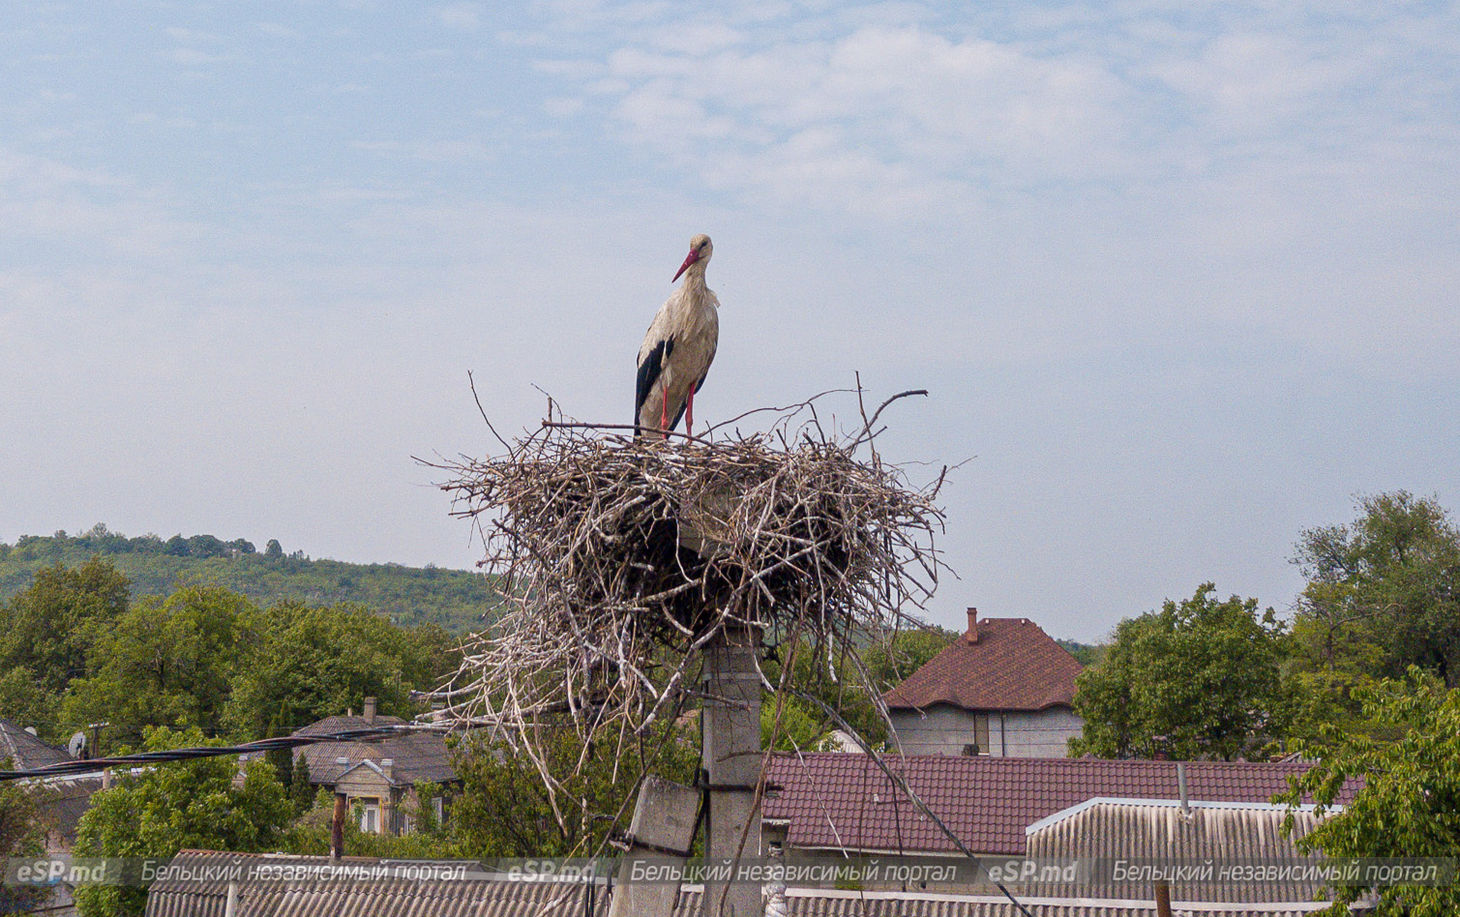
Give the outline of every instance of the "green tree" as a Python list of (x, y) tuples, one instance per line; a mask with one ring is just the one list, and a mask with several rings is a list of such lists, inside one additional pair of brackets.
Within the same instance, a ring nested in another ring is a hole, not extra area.
[(413, 686), (430, 684), (429, 671), (443, 663), (440, 657), (429, 659), (424, 642), (371, 611), (359, 606), (311, 607), (285, 602), (266, 611), (250, 610), (246, 627), (254, 644), (245, 650), (246, 663), (240, 666), (224, 711), (224, 721), (231, 733), (245, 739), (263, 738), (274, 720), (291, 731), (321, 718), (343, 712), (347, 707), (360, 708), (365, 696), (376, 696), (381, 714), (411, 715), (414, 711), (408, 695)]
[(0, 715), (23, 726), (34, 726), (41, 737), (52, 740), (57, 737), (57, 699), (41, 688), (30, 669), (24, 666), (17, 666), (0, 675)]
[(779, 750), (813, 749), (841, 725), (820, 706), (830, 707), (856, 732), (873, 746), (886, 741), (887, 725), (878, 711), (876, 695), (884, 689), (876, 674), (870, 671), (863, 657), (844, 646), (829, 653), (825, 646), (802, 641), (788, 641), (776, 647), (775, 653), (761, 663), (764, 674), (773, 685), (782, 686), (784, 666), (790, 661), (791, 671), (784, 676), (785, 691), (780, 726), (772, 742), (774, 697), (767, 698), (762, 710), (762, 730), (765, 743)]
[[(1367, 718), (1395, 723), (1403, 730), (1398, 738), (1377, 739), (1364, 733), (1350, 733), (1328, 723), (1322, 741), (1302, 744), (1299, 749), (1316, 760), (1315, 766), (1296, 779), (1281, 799), (1294, 807), (1310, 796), (1325, 817), (1299, 844), (1301, 849), (1320, 850), (1333, 857), (1460, 857), (1460, 690), (1447, 690), (1432, 676), (1413, 666), (1404, 679), (1387, 679), (1355, 692)], [(1347, 906), (1372, 890), (1380, 895), (1375, 915), (1406, 915), (1410, 917), (1446, 917), (1460, 912), (1460, 884), (1434, 886), (1340, 887), (1334, 890), (1335, 904), (1325, 914), (1349, 914)], [(1363, 781), (1352, 802), (1339, 808), (1336, 804), (1347, 780)]]
[(885, 692), (903, 681), (957, 640), (959, 635), (945, 628), (925, 628), (899, 631), (886, 640), (877, 641), (863, 650), (862, 659), (876, 689)]
[(1314, 706), (1327, 708), (1336, 716), (1356, 717), (1359, 709), (1352, 690), (1367, 685), (1374, 677), (1403, 677), (1411, 664), (1435, 673), (1451, 688), (1460, 683), (1460, 533), (1438, 502), (1401, 491), (1360, 498), (1354, 523), (1321, 527), (1303, 532), (1294, 559), (1307, 578), (1293, 630), (1297, 652), (1295, 669), (1314, 698)]
[(183, 587), (163, 600), (148, 596), (126, 611), (95, 642), (87, 677), (75, 680), (63, 703), (63, 720), (70, 729), (103, 720), (112, 724), (107, 734), (111, 741), (138, 744), (146, 726), (200, 726), (207, 735), (218, 734), (241, 649), (248, 644), (244, 625), (253, 609), (245, 598), (216, 586)]
[(820, 709), (793, 694), (785, 693), (765, 697), (761, 709), (761, 747), (781, 751), (819, 751), (835, 727), (829, 723)]
[[(261, 760), (250, 762), (239, 782), (237, 758), (224, 756), (159, 765), (134, 776), (121, 777), (115, 786), (92, 795), (89, 808), (79, 822), (75, 855), (89, 856), (169, 858), (185, 847), (252, 852), (275, 849), (292, 814), (290, 803), (271, 766)], [(80, 887), (75, 895), (82, 917), (119, 917), (144, 913), (146, 889), (116, 885)], [(164, 727), (148, 730), (145, 748), (159, 750), (210, 744), (196, 727), (178, 733)]]
[(31, 586), (13, 597), (0, 611), (0, 668), (25, 667), (32, 673), (38, 686), (49, 695), (60, 696), (72, 679), (84, 673), (93, 642), (128, 609), (129, 582), (111, 563), (94, 558), (71, 570), (59, 565), (38, 571)]
[(633, 806), (632, 795), (643, 773), (652, 773), (677, 782), (691, 783), (698, 766), (698, 742), (672, 725), (641, 744), (638, 754), (616, 757), (606, 747), (585, 749), (572, 729), (546, 727), (546, 765), (561, 784), (555, 809), (540, 773), (527, 758), (502, 745), (469, 735), (453, 752), (453, 765), (463, 784), (453, 803), (449, 829), (462, 855), (479, 858), (502, 857), (589, 855), (615, 830), (626, 830)]
[(289, 794), (296, 815), (301, 815), (308, 810), (313, 804), (317, 795), (316, 789), (311, 782), (307, 759), (301, 756), (292, 765), (290, 773)]
[(1082, 735), (1070, 741), (1070, 754), (1109, 757), (1149, 756), (1162, 751), (1178, 759), (1211, 758), (1234, 759), (1253, 755), (1271, 740), (1284, 736), (1290, 705), (1280, 674), (1286, 650), (1286, 634), (1271, 609), (1259, 613), (1256, 600), (1233, 597), (1218, 603), (1214, 584), (1201, 585), (1190, 600), (1164, 602), (1161, 610), (1121, 621), (1103, 661), (1083, 671), (1076, 680), (1075, 710), (1085, 721)]

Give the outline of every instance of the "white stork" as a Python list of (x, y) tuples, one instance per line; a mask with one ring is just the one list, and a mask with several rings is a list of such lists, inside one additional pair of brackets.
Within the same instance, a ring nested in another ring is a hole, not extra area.
[(694, 394), (702, 385), (717, 348), (719, 300), (705, 284), (705, 270), (714, 249), (708, 235), (698, 234), (691, 239), (689, 253), (672, 280), (678, 280), (682, 273), (685, 279), (660, 308), (651, 323), (638, 353), (635, 418), (635, 436), (649, 434), (664, 439), (677, 425), (681, 416), (687, 412), (687, 431), (692, 435)]

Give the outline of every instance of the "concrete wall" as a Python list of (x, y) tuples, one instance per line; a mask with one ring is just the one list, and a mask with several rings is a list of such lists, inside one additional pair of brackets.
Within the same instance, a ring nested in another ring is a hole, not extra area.
[[(1039, 711), (990, 712), (986, 714), (988, 726), (988, 754), (994, 756), (1025, 757), (1065, 757), (1067, 749), (1067, 740), (1081, 733), (1083, 721), (1068, 708), (1054, 707)], [(891, 722), (905, 754), (961, 755), (965, 745), (977, 741), (976, 713), (949, 705), (939, 704), (924, 711), (908, 710), (891, 710)]]

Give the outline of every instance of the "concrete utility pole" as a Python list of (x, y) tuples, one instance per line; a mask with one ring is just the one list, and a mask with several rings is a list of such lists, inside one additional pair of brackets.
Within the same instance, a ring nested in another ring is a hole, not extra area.
[(680, 891), (679, 882), (633, 882), (633, 859), (639, 857), (667, 857), (682, 864), (692, 848), (701, 795), (695, 788), (683, 786), (649, 774), (641, 785), (628, 837), (629, 846), (612, 893), (609, 917), (671, 917)]
[[(760, 736), (761, 687), (755, 655), (758, 650), (758, 634), (746, 628), (725, 629), (708, 644), (705, 658), (704, 685), (706, 696), (702, 719), (702, 763), (708, 777), (707, 857), (712, 861), (757, 858), (761, 855), (761, 817), (755, 794), (763, 763)], [(762, 917), (762, 890), (758, 884), (709, 882), (705, 884), (704, 917)]]

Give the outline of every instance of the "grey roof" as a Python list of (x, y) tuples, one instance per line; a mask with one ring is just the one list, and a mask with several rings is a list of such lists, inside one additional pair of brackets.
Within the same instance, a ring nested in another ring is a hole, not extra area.
[[(306, 879), (295, 881), (241, 881), (237, 891), (237, 917), (578, 917), (607, 914), (606, 902), (599, 892), (595, 910), (585, 909), (583, 886), (476, 879), (459, 881), (355, 880)], [(792, 917), (1017, 917), (1019, 911), (1003, 896), (790, 889), (786, 897)], [(228, 881), (216, 878), (193, 881), (170, 878), (155, 882), (149, 893), (145, 917), (223, 917)], [(1156, 910), (1152, 900), (1097, 901), (1020, 894), (1021, 903), (1036, 917), (1154, 917)], [(173, 863), (199, 873), (203, 867), (267, 863), (323, 866), (327, 858), (184, 851)], [(1173, 912), (1184, 917), (1239, 917), (1253, 913), (1252, 908), (1201, 906), (1185, 909), (1178, 902)], [(698, 917), (702, 912), (702, 890), (692, 887), (680, 893), (674, 917)], [(1314, 912), (1318, 905), (1297, 904), (1260, 909), (1267, 917), (1296, 917)], [(366, 858), (345, 858), (344, 863), (364, 868), (385, 862)]]
[(102, 788), (103, 780), (100, 775), (90, 775), (47, 780), (44, 784), (45, 790), (38, 798), (37, 807), (39, 814), (59, 836), (63, 847), (69, 849), (76, 842), (79, 818), (90, 808), (91, 795)]
[[(295, 760), (304, 759), (307, 763), (311, 784), (333, 786), (347, 772), (367, 761), (377, 765), (385, 759), (393, 759), (392, 784), (406, 787), (423, 780), (444, 783), (456, 780), (444, 737), (435, 732), (408, 732), (369, 742), (334, 742), (305, 746), (295, 751)], [(373, 717), (336, 715), (326, 718), (295, 731), (295, 735), (313, 735), (362, 729), (383, 725), (400, 725), (407, 722), (399, 717), (378, 715)]]
[(29, 769), (72, 760), (71, 755), (63, 748), (44, 742), (13, 721), (0, 717), (0, 759), (10, 759), (12, 769)]
[[(1027, 828), (1028, 856), (1033, 859), (1074, 858), (1112, 863), (1117, 860), (1162, 867), (1182, 863), (1200, 872), (1207, 861), (1214, 865), (1301, 864), (1316, 866), (1323, 858), (1300, 853), (1295, 842), (1310, 833), (1319, 821), (1310, 806), (1293, 812), (1293, 837), (1285, 836), (1281, 829), (1288, 807), (1276, 804), (1195, 802), (1184, 811), (1179, 802), (1166, 800), (1095, 798), (1043, 819)], [(1172, 898), (1189, 901), (1236, 902), (1280, 902), (1313, 901), (1325, 891), (1321, 881), (1286, 877), (1281, 881), (1171, 882)], [(1078, 894), (1102, 898), (1132, 898), (1148, 892), (1151, 882), (1082, 882), (1078, 889), (1055, 883), (1032, 886), (1031, 892), (1039, 894)]]

